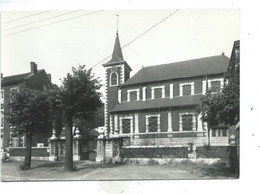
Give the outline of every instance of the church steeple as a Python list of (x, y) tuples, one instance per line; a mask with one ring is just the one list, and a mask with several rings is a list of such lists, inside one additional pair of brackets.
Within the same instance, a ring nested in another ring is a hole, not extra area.
[(122, 52), (120, 43), (118, 33), (117, 31), (116, 36), (113, 52), (112, 54), (112, 58), (108, 63), (120, 62), (124, 61), (124, 60)]

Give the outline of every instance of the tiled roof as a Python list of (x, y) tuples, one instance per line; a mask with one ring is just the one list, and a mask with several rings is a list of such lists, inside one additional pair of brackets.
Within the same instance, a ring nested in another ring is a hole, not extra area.
[(152, 66), (144, 67), (131, 78), (121, 85), (123, 86), (151, 82), (182, 78), (186, 78), (191, 77), (207, 75), (225, 73), (227, 69), (229, 62), (229, 58), (224, 55), (216, 56), (196, 59), (185, 61), (167, 64)]
[(111, 111), (109, 112), (115, 112), (134, 111), (143, 110), (154, 109), (158, 109), (176, 107), (191, 106), (199, 104), (202, 96), (201, 94), (197, 95), (183, 96), (178, 96), (171, 99), (170, 98), (156, 99), (143, 101), (139, 101), (123, 102), (118, 105)]
[[(1, 81), (1, 85), (4, 86), (9, 85), (16, 84), (24, 82), (24, 81), (34, 75), (30, 73), (30, 72), (28, 73), (27, 73), (15, 75), (3, 77), (3, 79)], [(38, 73), (42, 71), (43, 70), (38, 70)]]

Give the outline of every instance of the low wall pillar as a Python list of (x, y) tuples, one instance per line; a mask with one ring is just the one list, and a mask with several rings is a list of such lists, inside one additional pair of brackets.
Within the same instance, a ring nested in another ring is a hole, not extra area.
[(80, 136), (79, 131), (77, 127), (75, 133), (76, 133), (73, 138), (73, 161), (77, 161), (81, 160), (81, 134)]
[(58, 151), (57, 142), (58, 138), (56, 137), (56, 133), (54, 129), (53, 128), (52, 137), (50, 139), (50, 152), (49, 161), (51, 161), (56, 162), (58, 159)]

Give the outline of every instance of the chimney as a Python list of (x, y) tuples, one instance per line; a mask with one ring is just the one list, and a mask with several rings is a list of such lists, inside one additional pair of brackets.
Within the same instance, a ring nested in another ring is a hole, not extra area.
[(33, 75), (37, 74), (37, 64), (33, 62), (29, 63), (31, 64), (31, 72)]
[(47, 74), (48, 77), (51, 83), (51, 74)]

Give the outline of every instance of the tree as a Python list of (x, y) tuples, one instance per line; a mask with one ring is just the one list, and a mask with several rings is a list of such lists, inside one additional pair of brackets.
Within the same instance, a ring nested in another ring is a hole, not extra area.
[(52, 111), (51, 107), (53, 106), (50, 100), (50, 92), (46, 91), (42, 91), (30, 89), (24, 85), (20, 85), (20, 92), (12, 92), (10, 101), (8, 105), (9, 111), (6, 118), (7, 120), (14, 129), (14, 132), (20, 135), (25, 135), (26, 143), (26, 151), (24, 164), (19, 168), (24, 169), (29, 169), (31, 166), (31, 150), (33, 137), (37, 134), (43, 134), (51, 132), (52, 122)]
[(73, 67), (72, 70), (72, 74), (68, 73), (66, 77), (62, 80), (62, 84), (60, 87), (60, 98), (64, 112), (65, 116), (66, 130), (65, 134), (66, 138), (66, 145), (65, 166), (65, 170), (69, 171), (73, 171), (72, 138), (72, 131), (73, 123), (74, 119), (84, 119), (88, 118), (88, 119), (92, 118), (93, 114), (97, 108), (101, 106), (102, 104), (100, 99), (101, 95), (98, 91), (101, 87), (100, 81), (97, 77), (96, 79), (94, 74), (92, 74), (92, 70), (86, 70), (84, 66), (79, 66), (79, 68), (77, 69)]
[(231, 58), (229, 66), (227, 71), (224, 76), (225, 85), (222, 91), (217, 93), (213, 92), (210, 90), (207, 91), (206, 95), (201, 98), (201, 102), (199, 108), (199, 110), (202, 114), (203, 121), (208, 123), (208, 126), (211, 127), (216, 126), (221, 124), (230, 125), (234, 125), (238, 123), (240, 115), (239, 113), (240, 91), (240, 72), (239, 68), (240, 64), (240, 54), (238, 49), (235, 53)]

